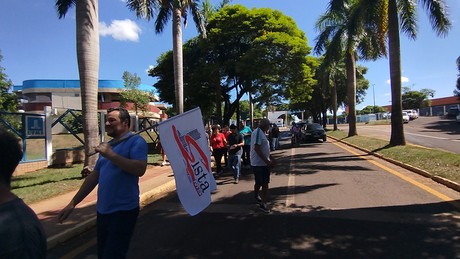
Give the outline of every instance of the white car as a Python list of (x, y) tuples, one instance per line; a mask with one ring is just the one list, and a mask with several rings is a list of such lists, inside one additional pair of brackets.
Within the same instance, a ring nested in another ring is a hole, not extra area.
[(413, 120), (418, 118), (419, 116), (418, 117), (418, 112), (415, 110), (403, 110), (404, 113), (405, 111), (408, 115), (410, 120)]
[(407, 112), (403, 111), (402, 113), (403, 123), (409, 123), (410, 119), (410, 118)]

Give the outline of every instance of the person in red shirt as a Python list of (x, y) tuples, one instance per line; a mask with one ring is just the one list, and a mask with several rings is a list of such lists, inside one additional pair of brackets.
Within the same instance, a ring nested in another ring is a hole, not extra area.
[(212, 155), (214, 156), (216, 165), (216, 174), (220, 174), (223, 173), (222, 168), (221, 161), (223, 156), (226, 149), (227, 142), (226, 138), (224, 134), (220, 132), (220, 126), (215, 124), (212, 128), (212, 132), (210, 138), (210, 143), (212, 150)]

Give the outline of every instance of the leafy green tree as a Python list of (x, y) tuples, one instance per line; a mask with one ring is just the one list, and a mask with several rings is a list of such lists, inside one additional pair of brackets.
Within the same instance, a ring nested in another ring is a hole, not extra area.
[[(12, 81), (10, 80), (5, 72), (5, 68), (4, 68), (0, 65), (0, 110), (3, 111), (12, 112), (16, 112), (19, 104), (18, 101), (17, 96), (13, 93), (10, 92), (10, 90), (13, 85)], [(0, 51), (0, 53), (0, 63), (4, 59)]]
[(206, 31), (202, 13), (199, 9), (199, 0), (127, 0), (126, 3), (129, 9), (135, 11), (137, 16), (149, 20), (154, 16), (155, 10), (157, 13), (157, 17), (155, 21), (155, 29), (156, 33), (162, 33), (168, 21), (172, 18), (173, 48), (174, 77), (175, 93), (175, 103), (178, 113), (184, 113), (183, 76), (182, 28), (182, 18), (184, 21), (184, 25), (186, 25), (188, 12), (190, 12), (192, 16), (198, 31), (205, 37)]
[[(194, 38), (183, 45), (184, 65), (184, 73), (185, 77), (184, 86), (184, 106), (186, 110), (200, 106), (204, 120), (208, 120), (216, 114), (214, 104), (216, 92), (214, 90), (213, 76), (208, 76), (212, 73), (213, 69), (205, 63), (204, 58), (203, 49), (198, 38)], [(164, 102), (171, 103), (175, 103), (175, 97), (173, 65), (173, 51), (168, 51), (160, 56), (156, 61), (156, 66), (148, 71), (149, 76), (159, 78), (153, 86), (156, 88), (160, 98)]]
[[(240, 111), (240, 115), (241, 119), (245, 120), (250, 119), (250, 104), (248, 100), (243, 100), (241, 101), (240, 102), (240, 108), (239, 106)], [(254, 117), (257, 118), (263, 118), (264, 116), (262, 111), (263, 110), (255, 108), (257, 109), (254, 109)], [(234, 118), (236, 118), (235, 116)]]
[(55, 8), (57, 8), (59, 19), (64, 18), (70, 8), (75, 6), (76, 12), (75, 18), (76, 20), (76, 42), (77, 58), (80, 82), (83, 120), (83, 129), (85, 145), (85, 156), (84, 166), (93, 167), (97, 161), (97, 156), (88, 156), (89, 153), (93, 152), (92, 148), (99, 144), (98, 130), (99, 126), (98, 121), (98, 110), (97, 103), (99, 64), (99, 47), (98, 16), (98, 0), (56, 0)]
[(120, 100), (122, 105), (126, 106), (127, 102), (134, 104), (136, 116), (139, 109), (145, 112), (146, 107), (150, 100), (149, 93), (145, 91), (140, 90), (138, 88), (141, 83), (141, 79), (136, 73), (132, 74), (127, 71), (126, 70), (123, 74), (122, 78), (124, 82), (125, 89), (120, 93), (121, 98)]
[[(261, 106), (274, 105), (283, 98), (290, 98), (296, 94), (311, 92), (314, 70), (312, 70), (308, 55), (309, 49), (304, 33), (298, 29), (293, 20), (279, 12), (268, 9), (253, 9), (249, 10), (242, 6), (226, 6), (211, 17), (207, 27), (208, 35), (206, 39), (195, 38), (184, 44), (184, 75), (185, 73), (184, 92), (186, 93), (185, 106), (190, 107), (200, 106), (202, 111), (218, 113), (218, 108), (223, 103), (223, 118), (217, 118), (221, 121), (228, 121), (237, 110), (241, 98), (246, 94), (251, 93), (254, 97), (254, 101)], [(171, 64), (170, 53), (165, 53), (157, 62), (157, 66), (150, 71), (150, 75), (160, 78), (155, 85), (162, 100), (171, 103), (172, 92), (171, 87)], [(234, 101), (230, 99), (234, 92), (236, 97)], [(221, 96), (223, 101), (219, 102), (216, 95)], [(220, 91), (216, 91), (216, 86), (220, 86)], [(210, 101), (214, 101), (215, 106), (210, 105)], [(298, 87), (298, 91), (291, 90)]]
[(264, 8), (250, 10), (240, 5), (224, 7), (210, 19), (208, 26), (208, 38), (207, 45), (211, 63), (217, 68), (223, 82), (223, 94), (234, 91), (236, 95), (236, 101), (224, 100), (224, 119), (235, 112), (239, 101), (242, 96), (249, 93), (254, 96), (254, 102), (261, 106), (280, 103), (283, 97), (289, 98), (293, 88), (301, 88), (311, 92), (311, 82), (314, 72), (310, 68), (306, 57), (310, 50), (304, 33), (298, 29), (294, 21), (280, 12)]
[(369, 28), (374, 28), (372, 36), (379, 41), (379, 51), (386, 53), (387, 42), (388, 43), (392, 100), (391, 132), (390, 145), (406, 145), (402, 117), (401, 57), (400, 38), (400, 30), (404, 33), (411, 39), (416, 39), (417, 33), (417, 3), (426, 10), (433, 29), (439, 36), (445, 36), (452, 25), (447, 16), (447, 12), (445, 0), (360, 0), (358, 5), (361, 13), (366, 15), (362, 16), (360, 22)]
[(68, 126), (74, 133), (82, 133), (83, 131), (83, 126), (81, 122), (83, 121), (83, 117), (81, 112), (77, 111), (74, 112), (75, 116), (75, 117), (71, 114), (69, 113), (62, 119), (64, 124)]
[(381, 113), (386, 111), (385, 108), (384, 108), (380, 106), (372, 106), (370, 105), (365, 107), (360, 111), (357, 113), (361, 115), (365, 114), (368, 114)]
[(429, 106), (429, 101), (428, 97), (430, 96), (434, 96), (434, 90), (428, 89), (423, 89), (419, 91), (410, 90), (410, 88), (405, 88), (404, 86), (403, 90), (402, 99), (402, 108), (405, 109), (417, 109)]

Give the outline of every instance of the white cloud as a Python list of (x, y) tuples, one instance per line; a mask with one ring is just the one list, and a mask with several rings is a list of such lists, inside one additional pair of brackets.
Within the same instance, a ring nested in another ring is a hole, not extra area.
[(108, 27), (104, 22), (100, 22), (99, 27), (99, 34), (102, 36), (111, 36), (115, 39), (121, 41), (132, 41), (137, 42), (139, 39), (139, 34), (142, 32), (140, 28), (134, 21), (127, 19), (123, 20), (113, 20)]
[[(401, 78), (401, 82), (404, 83), (405, 83), (409, 82), (409, 78), (402, 76)], [(389, 78), (386, 82), (389, 86), (391, 82), (391, 81)]]

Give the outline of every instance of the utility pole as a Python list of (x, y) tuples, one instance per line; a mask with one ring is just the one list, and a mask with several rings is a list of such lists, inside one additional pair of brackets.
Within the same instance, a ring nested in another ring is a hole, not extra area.
[(373, 90), (373, 113), (375, 114), (376, 113), (375, 106), (375, 84), (372, 84)]

